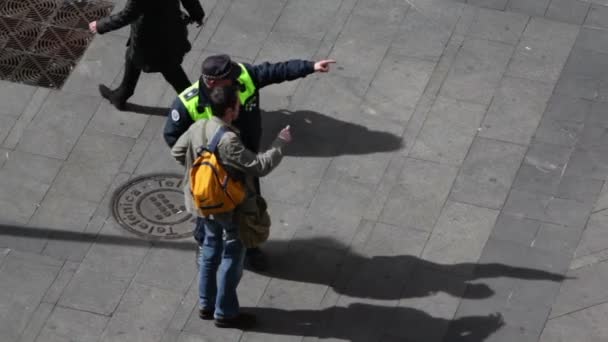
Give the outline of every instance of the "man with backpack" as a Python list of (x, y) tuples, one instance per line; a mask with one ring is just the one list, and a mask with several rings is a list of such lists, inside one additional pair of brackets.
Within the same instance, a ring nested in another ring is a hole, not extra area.
[[(201, 75), (198, 81), (181, 93), (172, 105), (166, 123), (164, 131), (164, 139), (170, 148), (177, 140), (194, 122), (208, 118), (212, 115), (207, 93), (216, 86), (234, 85), (238, 87), (242, 113), (234, 124), (241, 132), (241, 138), (246, 148), (254, 152), (259, 151), (262, 134), (262, 120), (259, 105), (259, 90), (266, 86), (305, 77), (315, 72), (326, 73), (335, 61), (331, 59), (321, 60), (316, 62), (296, 59), (275, 63), (262, 63), (255, 65), (234, 62), (228, 55), (211, 55), (203, 61)], [(265, 271), (267, 264), (265, 256), (258, 248), (248, 248), (247, 253), (247, 263), (254, 269), (258, 271)], [(259, 178), (253, 178), (256, 193), (260, 194)]]
[(255, 190), (247, 178), (265, 176), (277, 166), (282, 158), (282, 147), (291, 141), (290, 127), (285, 127), (279, 134), (268, 151), (257, 153), (246, 148), (241, 140), (239, 130), (233, 126), (233, 122), (239, 118), (240, 102), (237, 88), (233, 86), (222, 86), (211, 89), (208, 96), (213, 115), (209, 119), (196, 121), (178, 140), (172, 147), (172, 155), (182, 165), (186, 166), (184, 181), (185, 202), (187, 210), (198, 217), (194, 234), (199, 244), (200, 251), (199, 262), (200, 271), (199, 286), (199, 317), (203, 319), (215, 319), (215, 325), (219, 327), (247, 328), (256, 321), (254, 316), (239, 312), (239, 305), (236, 290), (242, 274), (245, 249), (239, 238), (238, 222), (235, 221), (234, 209), (246, 196), (255, 195)]

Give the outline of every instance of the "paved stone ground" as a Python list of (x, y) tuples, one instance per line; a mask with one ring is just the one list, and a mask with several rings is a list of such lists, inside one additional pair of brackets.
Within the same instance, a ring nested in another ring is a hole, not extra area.
[[(179, 171), (161, 137), (163, 116), (116, 111), (99, 97), (96, 84), (119, 82), (127, 29), (97, 37), (61, 91), (0, 82), (0, 341), (407, 341), (411, 342), (492, 341), (592, 342), (608, 340), (608, 262), (608, 114), (608, 2), (565, 0), (366, 0), (205, 0), (208, 22), (202, 31), (192, 29), (193, 50), (184, 62), (193, 80), (204, 57), (222, 51), (248, 62), (278, 61), (290, 58), (336, 58), (339, 62), (333, 72), (262, 90), (266, 134), (272, 137), (285, 122), (293, 126), (296, 140), (280, 168), (262, 183), (274, 223), (271, 239), (264, 248), (273, 260), (269, 274), (246, 273), (239, 289), (243, 307), (257, 315), (261, 323), (251, 331), (219, 330), (195, 315), (197, 288), (192, 241), (150, 243), (125, 233), (110, 217), (108, 206), (111, 191), (138, 174)], [(139, 112), (162, 112), (175, 95), (158, 75), (144, 75), (132, 100)]]

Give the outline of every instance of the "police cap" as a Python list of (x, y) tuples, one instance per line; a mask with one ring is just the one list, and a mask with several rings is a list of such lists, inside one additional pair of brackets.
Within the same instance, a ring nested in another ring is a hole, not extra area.
[(233, 62), (229, 56), (224, 54), (219, 55), (215, 55), (208, 57), (203, 61), (202, 68), (202, 77), (209, 79), (237, 79), (239, 76), (241, 71), (239, 65)]

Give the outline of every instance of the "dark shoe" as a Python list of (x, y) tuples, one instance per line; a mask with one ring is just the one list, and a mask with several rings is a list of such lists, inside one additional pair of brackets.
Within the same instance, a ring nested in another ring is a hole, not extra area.
[(102, 97), (106, 99), (112, 103), (115, 107), (117, 109), (121, 111), (125, 110), (126, 106), (126, 100), (121, 99), (116, 93), (117, 92), (110, 89), (106, 86), (100, 83), (99, 87), (99, 91)]
[(262, 272), (268, 269), (268, 261), (266, 255), (258, 248), (249, 248), (246, 252), (246, 256), (245, 260), (246, 266), (252, 270), (259, 272)]
[(210, 320), (214, 319), (214, 310), (212, 309), (199, 309), (199, 318), (203, 319), (204, 320)]
[(246, 313), (241, 313), (235, 317), (231, 318), (215, 318), (215, 325), (219, 328), (234, 328), (238, 329), (245, 330), (254, 326), (256, 322), (256, 319), (254, 315)]

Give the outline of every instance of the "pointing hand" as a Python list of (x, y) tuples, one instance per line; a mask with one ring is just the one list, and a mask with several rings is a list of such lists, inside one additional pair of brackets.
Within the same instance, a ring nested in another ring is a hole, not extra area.
[(288, 143), (292, 141), (292, 138), (289, 125), (286, 126), (286, 127), (281, 130), (278, 136), (280, 139)]
[(314, 71), (317, 72), (321, 72), (325, 73), (329, 71), (330, 69), (330, 65), (336, 63), (336, 61), (332, 59), (327, 59), (329, 60), (323, 60), (319, 61), (314, 64)]

